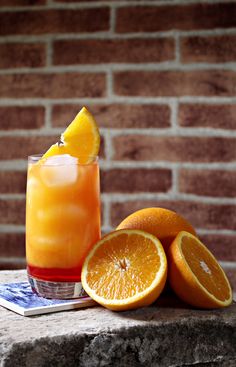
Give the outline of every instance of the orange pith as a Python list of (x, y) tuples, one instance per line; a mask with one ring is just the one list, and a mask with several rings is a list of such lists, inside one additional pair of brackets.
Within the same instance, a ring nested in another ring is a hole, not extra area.
[(224, 307), (230, 305), (232, 301), (232, 291), (228, 280), (223, 270), (213, 255), (196, 237), (189, 233), (182, 231), (177, 236), (171, 245), (168, 252), (169, 268), (169, 280), (172, 288), (179, 297), (186, 302), (194, 306), (202, 308), (215, 308)]
[(124, 310), (148, 305), (155, 301), (161, 292), (165, 284), (167, 273), (167, 264), (165, 254), (161, 244), (158, 239), (151, 235), (142, 231), (134, 230), (121, 230), (110, 233), (97, 243), (86, 259), (82, 271), (82, 283), (85, 290), (93, 299), (104, 306), (113, 310)]
[(171, 243), (179, 232), (184, 230), (193, 234), (195, 234), (195, 230), (187, 220), (175, 212), (164, 208), (154, 208), (147, 208), (139, 210), (133, 213), (127, 217), (118, 225), (117, 229), (139, 229), (147, 232), (152, 234), (158, 238), (161, 242), (166, 252), (169, 247)]
[(96, 156), (98, 153), (100, 145), (100, 137), (98, 128), (94, 118), (90, 112), (84, 107), (83, 107), (74, 119), (61, 136), (58, 143), (53, 144), (43, 156), (42, 158), (46, 158), (57, 155), (68, 154), (74, 157), (79, 158), (79, 163), (87, 163), (91, 161), (92, 157)]

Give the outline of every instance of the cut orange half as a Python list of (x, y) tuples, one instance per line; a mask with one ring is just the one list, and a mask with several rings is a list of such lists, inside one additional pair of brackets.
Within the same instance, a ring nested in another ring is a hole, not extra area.
[(167, 275), (167, 262), (164, 250), (159, 240), (152, 235), (146, 232), (138, 230), (119, 230), (108, 234), (95, 245), (87, 257), (83, 265), (82, 272), (82, 284), (85, 290), (91, 298), (108, 309), (115, 310), (126, 310), (146, 306), (154, 302), (160, 294), (164, 287)]
[(61, 155), (68, 154), (74, 157), (79, 158), (79, 162), (86, 163), (90, 161), (92, 157), (97, 156), (99, 151), (100, 143), (100, 137), (98, 127), (94, 118), (90, 112), (84, 107), (83, 107), (74, 119), (61, 136), (59, 141), (51, 146), (48, 151), (44, 154), (42, 158), (46, 158), (57, 155)]
[(169, 266), (169, 278), (170, 284), (175, 293), (184, 301), (196, 307), (205, 308), (217, 308), (229, 306), (232, 302), (232, 291), (228, 280), (223, 270), (213, 255), (199, 239), (193, 235), (182, 230), (176, 237), (170, 246), (168, 254)]

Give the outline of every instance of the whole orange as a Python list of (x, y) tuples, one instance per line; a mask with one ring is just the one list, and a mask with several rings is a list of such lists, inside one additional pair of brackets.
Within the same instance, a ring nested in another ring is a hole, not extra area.
[(175, 212), (164, 208), (154, 207), (149, 208), (145, 208), (137, 211), (133, 213), (127, 217), (118, 225), (117, 229), (137, 229), (145, 231), (152, 234), (158, 238), (161, 242), (165, 250), (167, 250), (174, 239), (180, 231), (185, 231), (189, 232), (194, 235), (196, 235), (195, 231), (191, 224), (184, 218)]

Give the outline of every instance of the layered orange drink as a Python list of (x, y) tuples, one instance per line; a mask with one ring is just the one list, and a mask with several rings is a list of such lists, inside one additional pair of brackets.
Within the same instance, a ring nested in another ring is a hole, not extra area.
[(99, 136), (96, 124), (92, 116), (84, 107), (62, 135), (59, 142), (55, 144), (42, 156), (29, 157), (26, 206), (26, 252), (28, 276), (33, 290), (43, 296), (51, 298), (65, 298), (84, 296), (81, 284), (81, 269), (85, 258), (91, 248), (100, 239), (100, 200), (98, 154), (99, 144)]

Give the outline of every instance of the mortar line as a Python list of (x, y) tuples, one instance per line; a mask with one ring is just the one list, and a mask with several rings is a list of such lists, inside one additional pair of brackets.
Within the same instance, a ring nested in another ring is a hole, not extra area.
[(234, 261), (230, 262), (232, 261), (219, 261), (220, 265), (225, 269), (236, 269), (236, 262)]
[(171, 131), (172, 129), (173, 133), (177, 133), (178, 129), (178, 121), (177, 123), (178, 117), (178, 103), (177, 99), (173, 99), (170, 103), (171, 109)]
[[(213, 137), (225, 137), (232, 138), (236, 137), (236, 131), (219, 129), (207, 128), (181, 128), (180, 126), (178, 129), (173, 127), (171, 128), (164, 128), (160, 129), (156, 128), (141, 129), (130, 128), (125, 131), (125, 136), (132, 135), (138, 135), (158, 137), (200, 137), (204, 138)], [(114, 137), (124, 136), (124, 130), (120, 129), (111, 129), (110, 132), (111, 136)]]
[[(125, 1), (118, 1), (118, 0), (114, 2), (114, 6), (117, 7), (128, 7), (132, 5), (141, 6), (146, 5), (144, 6), (151, 7), (157, 7), (165, 5), (170, 5), (168, 6), (177, 5), (181, 5), (183, 6), (191, 4), (198, 4), (200, 3), (205, 4), (209, 4), (222, 3), (222, 0), (159, 0), (155, 2), (152, 1), (154, 0), (141, 0), (137, 1), (133, 0), (129, 0), (129, 2)], [(228, 0), (224, 0), (224, 3), (233, 2), (229, 0)]]
[(47, 51), (46, 58), (46, 66), (50, 68), (52, 65), (52, 52), (53, 54), (52, 40), (50, 39), (49, 38), (46, 42), (47, 47), (46, 48), (46, 53)]
[(45, 12), (49, 10), (80, 10), (87, 9), (100, 8), (109, 7), (109, 2), (107, 1), (103, 1), (101, 2), (95, 2), (73, 3), (59, 3), (49, 2), (49, 3), (45, 5), (23, 6), (16, 6), (12, 7), (8, 6), (2, 7), (0, 9), (0, 13), (9, 12), (15, 12), (17, 13), (23, 11), (31, 12), (38, 11), (45, 11)]
[(179, 194), (174, 195), (171, 193), (154, 192), (150, 193), (144, 192), (138, 192), (136, 193), (102, 193), (102, 198), (104, 199), (109, 198), (109, 202), (116, 202), (123, 203), (128, 201), (130, 202), (134, 202), (138, 200), (146, 201), (147, 200), (170, 201), (175, 200), (173, 201), (194, 202), (198, 202), (201, 198), (201, 203), (205, 204), (220, 205), (236, 205), (236, 199), (232, 198), (222, 197), (217, 197), (201, 196), (190, 194)]
[(228, 236), (235, 236), (236, 234), (236, 230), (222, 229), (212, 229), (196, 228), (197, 233), (203, 235), (215, 235), (213, 234)]
[(51, 8), (52, 7), (47, 7), (44, 5), (36, 5), (32, 6), (28, 5), (30, 6), (13, 6), (15, 7), (9, 6), (1, 6), (0, 11), (0, 13), (10, 12), (13, 13), (17, 13), (23, 11), (31, 12), (32, 11), (38, 11), (43, 10), (45, 11)]
[(0, 233), (24, 233), (25, 231), (25, 226), (23, 225), (17, 225), (5, 224), (7, 225), (0, 224)]
[(42, 128), (29, 130), (16, 130), (8, 131), (0, 130), (0, 137), (21, 137), (44, 136), (53, 136), (61, 133), (63, 128), (51, 128), (50, 125), (50, 114), (51, 106), (47, 106), (46, 108), (45, 119), (45, 124)]
[(105, 201), (103, 198), (101, 201), (103, 205), (102, 208), (103, 209), (102, 212), (103, 223), (103, 227), (105, 227), (109, 228), (110, 226), (110, 206), (109, 199), (108, 201), (105, 197)]
[(203, 195), (199, 195), (186, 193), (178, 192), (175, 197), (177, 200), (190, 201), (195, 201), (203, 203), (209, 203), (223, 205), (225, 204), (234, 205), (236, 204), (236, 198), (222, 196), (222, 197), (211, 196)]
[(103, 233), (107, 233), (111, 232), (112, 228), (110, 226), (108, 227), (103, 225), (101, 228), (101, 232)]
[(113, 77), (111, 69), (109, 69), (111, 68), (107, 69), (106, 77), (107, 89), (107, 96), (108, 102), (113, 96)]
[(26, 198), (26, 194), (24, 193), (19, 193), (15, 194), (11, 193), (10, 194), (6, 193), (2, 194), (0, 192), (0, 200), (4, 200), (2, 201), (9, 200), (21, 200)]
[(80, 104), (87, 103), (92, 104), (90, 103), (102, 104), (106, 103), (107, 99), (105, 98), (96, 98), (90, 97), (92, 98), (86, 97), (88, 98), (71, 98), (67, 99), (61, 98), (52, 99), (46, 98), (31, 98), (27, 97), (23, 99), (15, 98), (0, 98), (0, 106), (35, 106), (49, 104), (53, 105), (62, 104)]
[[(8, 12), (31, 11), (43, 10), (56, 9), (74, 9), (72, 10), (83, 9), (98, 8), (111, 5), (110, 1), (103, 0), (99, 2), (94, 1), (82, 3), (56, 3), (53, 1), (48, 1), (47, 5), (21, 6), (17, 6), (13, 7), (7, 6), (1, 7), (0, 12), (4, 12), (8, 11)], [(130, 0), (129, 2), (125, 1), (117, 1), (112, 4), (116, 7), (144, 6), (151, 7), (156, 7), (178, 5), (183, 6), (191, 4), (199, 4), (199, 2), (205, 4), (209, 4), (222, 3), (222, 0), (162, 0), (157, 1), (159, 2), (154, 2), (150, 0)], [(224, 0), (224, 3), (232, 2), (232, 0)]]
[[(44, 127), (46, 131), (50, 131), (51, 127), (51, 120), (52, 106), (48, 104), (48, 105), (45, 106), (45, 122)], [(0, 135), (1, 137), (1, 133), (0, 131)]]
[(113, 145), (111, 135), (109, 129), (107, 131), (103, 132), (105, 147), (105, 152), (106, 162), (109, 162), (111, 166), (113, 164), (112, 160), (113, 154), (114, 156), (114, 152)]
[[(140, 104), (155, 103), (172, 103), (176, 98), (176, 96), (154, 97), (148, 97), (132, 96), (134, 97), (126, 96), (113, 96), (113, 101), (117, 103), (123, 103), (127, 102), (127, 104), (131, 103), (136, 104), (136, 103)], [(236, 97), (231, 96), (227, 97), (210, 96), (188, 96), (184, 95), (186, 96), (178, 96), (178, 100), (179, 102), (188, 103), (205, 103), (205, 104), (209, 103), (213, 104), (226, 103), (236, 103)]]
[[(205, 163), (201, 163), (181, 162), (157, 161), (112, 161), (105, 159), (100, 158), (99, 163), (100, 161), (100, 167), (104, 169), (121, 168), (142, 168), (146, 169), (153, 168), (160, 168), (175, 169), (176, 167), (194, 170), (218, 170), (229, 171), (236, 170), (236, 162), (230, 163), (225, 162)], [(4, 160), (0, 161), (0, 170), (8, 171), (13, 170), (25, 170), (27, 167), (27, 160), (21, 159), (13, 159), (9, 160)]]
[(19, 35), (10, 36), (6, 35), (7, 36), (0, 36), (0, 44), (7, 44), (18, 43), (29, 44), (34, 43), (47, 44), (47, 41), (49, 41), (51, 37), (48, 35), (43, 37), (39, 36)]
[[(36, 97), (34, 98), (27, 97), (22, 99), (18, 98), (0, 98), (0, 106), (15, 106), (13, 105), (22, 106), (35, 106), (49, 104), (53, 105), (58, 104), (81, 104), (85, 103), (90, 104), (102, 104), (109, 105), (113, 103), (116, 104), (123, 104), (127, 105), (131, 104), (135, 105), (140, 104), (144, 105), (151, 104), (163, 104), (171, 106), (172, 102), (176, 100), (176, 96), (157, 97), (125, 96), (117, 96), (113, 95), (115, 96), (110, 97), (109, 101), (105, 97), (98, 98), (94, 97), (78, 98), (55, 98), (53, 99)], [(227, 97), (210, 96), (179, 96), (177, 101), (181, 103), (192, 104), (203, 104), (205, 105), (210, 104), (214, 105), (215, 104), (236, 104), (236, 97), (231, 96)]]
[(112, 35), (115, 33), (116, 21), (116, 11), (115, 7), (111, 4), (110, 11), (110, 31)]
[(178, 167), (174, 167), (173, 169), (172, 167), (172, 192), (173, 196), (176, 196), (178, 193), (179, 192), (178, 187), (178, 182), (179, 172)]
[[(236, 138), (236, 131), (226, 130), (221, 129), (197, 128), (180, 128), (176, 129), (172, 128), (149, 128), (148, 130), (144, 128), (130, 128), (125, 131), (125, 136), (133, 135), (137, 136), (142, 135), (142, 136), (163, 137), (173, 137), (186, 138), (184, 137), (213, 138), (217, 137), (224, 138)], [(0, 137), (7, 137), (30, 136), (52, 136), (55, 134), (60, 134), (63, 128), (64, 127), (53, 127), (50, 125), (51, 105), (46, 105), (46, 125), (41, 128), (28, 130), (24, 129), (8, 130), (0, 130)], [(101, 128), (100, 131), (103, 135), (109, 132), (111, 138), (116, 137), (124, 136), (124, 129), (117, 129)]]
[(112, 33), (108, 30), (109, 31), (99, 31), (91, 33), (55, 33), (36, 35), (23, 34), (21, 35), (8, 35), (0, 36), (0, 43), (6, 43), (21, 42), (25, 43), (32, 42), (46, 42), (49, 38), (54, 41), (59, 40), (72, 40), (103, 39), (131, 39), (136, 38), (143, 39), (158, 38), (175, 37), (177, 31), (180, 37), (203, 36), (213, 36), (232, 35), (236, 35), (236, 27), (225, 29), (227, 28), (220, 28), (208, 30), (190, 30), (186, 31), (180, 30), (174, 30), (150, 32), (142, 32), (124, 33), (126, 34), (118, 33)]
[(178, 32), (176, 32), (175, 39), (175, 61), (179, 64), (181, 63), (181, 59), (180, 46), (180, 37)]
[[(231, 236), (235, 236), (236, 234), (236, 230), (222, 229), (210, 229), (200, 228), (196, 228), (197, 233), (200, 235), (214, 235)], [(25, 231), (25, 227), (24, 225), (10, 224), (0, 224), (0, 233), (24, 233)], [(104, 223), (102, 227), (107, 228), (111, 228), (111, 225), (104, 225)], [(109, 201), (107, 200), (106, 202), (108, 203)]]
[(100, 168), (104, 171), (108, 171), (114, 169), (124, 169), (135, 170), (140, 168), (144, 170), (157, 169), (161, 169), (165, 168), (171, 170), (176, 168), (176, 167), (165, 165), (165, 167), (162, 166), (164, 165), (160, 165), (156, 162), (153, 164), (149, 162), (149, 164), (135, 164), (138, 162), (131, 162), (131, 164), (120, 164), (116, 162), (110, 161), (104, 161), (102, 162), (104, 163), (100, 164)]
[(27, 166), (27, 160), (3, 160), (5, 161), (0, 161), (0, 170), (3, 171), (17, 170), (18, 171), (26, 170)]
[(197, 163), (191, 164), (193, 163), (179, 162), (157, 161), (110, 161), (104, 160), (99, 165), (104, 169), (119, 168), (142, 168), (146, 169), (153, 168), (165, 168), (169, 169), (184, 168), (195, 170), (201, 169), (212, 170), (228, 170), (228, 171), (236, 169), (236, 163)]
[(189, 162), (189, 163), (184, 162), (182, 163), (177, 163), (179, 169), (186, 169), (194, 171), (195, 170), (210, 170), (215, 171), (213, 170), (230, 171), (234, 171), (236, 168), (236, 162), (229, 163), (220, 162), (222, 163), (193, 163)]
[(91, 64), (62, 65), (64, 66), (54, 65), (48, 66), (47, 68), (43, 67), (37, 67), (33, 68), (27, 67), (18, 68), (0, 69), (0, 75), (30, 74), (46, 74), (69, 73), (78, 72), (91, 74), (100, 73), (104, 73), (108, 71), (119, 72), (140, 72), (138, 71), (147, 72), (159, 72), (172, 71), (187, 72), (194, 71), (192, 72), (205, 71), (219, 72), (222, 71), (236, 71), (236, 62), (220, 63), (216, 64), (204, 63), (199, 63), (181, 64), (175, 61), (159, 61), (161, 62), (139, 63), (134, 64), (132, 63), (113, 63)]
[(5, 264), (11, 262), (11, 263), (13, 262), (14, 263), (15, 262), (23, 265), (24, 264), (26, 263), (26, 259), (25, 256), (17, 257), (10, 257), (12, 256), (6, 257), (5, 256), (0, 258), (0, 264)]

